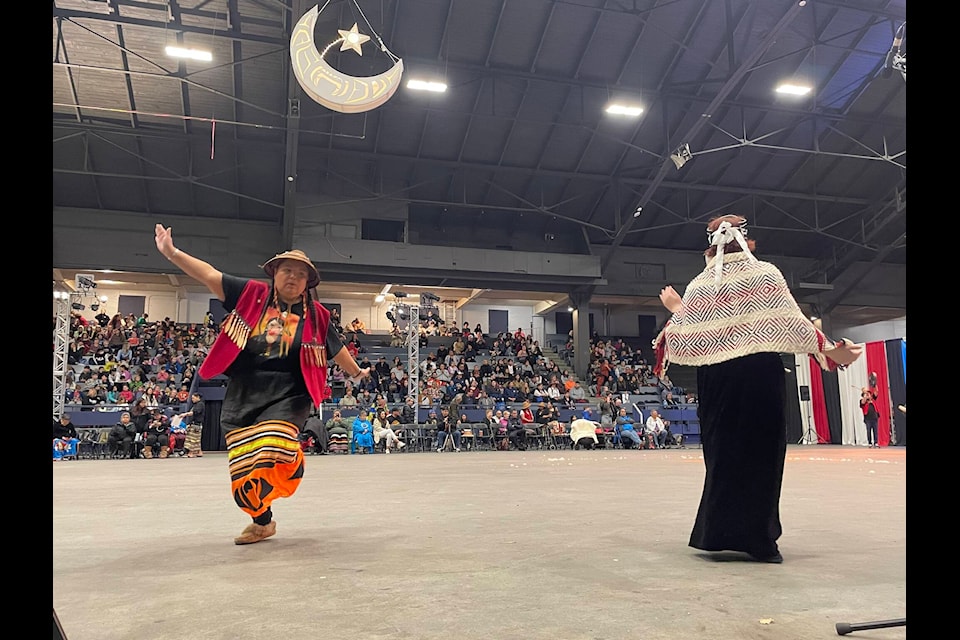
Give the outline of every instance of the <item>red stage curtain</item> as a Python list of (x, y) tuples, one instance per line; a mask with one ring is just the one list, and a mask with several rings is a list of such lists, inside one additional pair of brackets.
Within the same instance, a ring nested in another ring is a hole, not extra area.
[(810, 388), (811, 400), (815, 430), (818, 436), (818, 443), (831, 443), (828, 414), (827, 412), (820, 366), (812, 356), (808, 358), (810, 370)]
[(868, 376), (872, 372), (877, 373), (877, 383), (876, 390), (877, 400), (875, 404), (879, 415), (877, 442), (880, 446), (889, 446), (891, 417), (890, 412), (890, 395), (886, 351), (886, 346), (883, 341), (867, 342), (865, 352)]

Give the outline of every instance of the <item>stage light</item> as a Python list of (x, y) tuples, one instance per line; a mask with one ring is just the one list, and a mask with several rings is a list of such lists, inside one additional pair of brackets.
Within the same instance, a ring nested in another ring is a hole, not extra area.
[(611, 104), (605, 108), (606, 113), (614, 115), (619, 115), (636, 117), (642, 114), (644, 112), (643, 107), (618, 104)]
[(174, 46), (166, 46), (165, 51), (168, 56), (174, 57), (191, 59), (201, 61), (212, 61), (212, 53), (207, 51)]
[(797, 96), (802, 96), (808, 94), (812, 90), (810, 86), (806, 86), (784, 83), (775, 88), (775, 92), (783, 94)]
[(676, 151), (670, 155), (671, 160), (673, 161), (678, 171), (693, 157), (688, 143), (684, 143), (678, 147)]
[(445, 92), (447, 88), (446, 84), (442, 82), (428, 81), (412, 79), (407, 82), (407, 88), (414, 90), (418, 90), (441, 93)]

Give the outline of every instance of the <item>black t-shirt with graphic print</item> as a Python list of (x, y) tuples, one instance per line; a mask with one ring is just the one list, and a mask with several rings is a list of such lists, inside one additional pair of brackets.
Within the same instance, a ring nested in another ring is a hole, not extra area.
[[(225, 433), (266, 420), (284, 420), (301, 428), (309, 415), (313, 405), (301, 371), (299, 353), (303, 329), (303, 303), (298, 303), (282, 310), (288, 313), (284, 318), (276, 308), (268, 307), (254, 323), (244, 348), (227, 370), (226, 375), (230, 378), (221, 409), (220, 424)], [(225, 294), (224, 307), (228, 312), (234, 309), (248, 279), (222, 274), (222, 284)], [(325, 343), (328, 358), (333, 358), (343, 347), (331, 322), (328, 327)]]
[[(296, 371), (300, 369), (299, 352), (302, 339), (303, 325), (303, 303), (296, 303), (289, 308), (283, 307), (288, 316), (284, 319), (276, 308), (268, 307), (253, 326), (245, 348), (228, 370), (227, 375), (236, 367), (242, 370), (256, 369), (270, 371)], [(233, 311), (248, 280), (227, 274), (223, 274), (222, 281), (225, 297), (223, 305), (227, 311)], [(344, 347), (332, 323), (328, 323), (326, 339), (326, 356), (329, 361)], [(294, 358), (286, 357), (290, 354), (295, 354)]]

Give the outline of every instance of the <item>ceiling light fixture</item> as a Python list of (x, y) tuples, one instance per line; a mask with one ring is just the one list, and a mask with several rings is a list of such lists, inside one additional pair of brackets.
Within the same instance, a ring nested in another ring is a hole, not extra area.
[(811, 92), (811, 86), (798, 85), (787, 83), (779, 85), (776, 89), (777, 94), (778, 93), (797, 96), (803, 96)]
[(633, 215), (634, 219), (640, 216), (642, 212), (643, 207), (639, 205)]
[(642, 107), (617, 104), (611, 104), (606, 107), (606, 112), (610, 114), (617, 115), (631, 116), (635, 117), (641, 115), (644, 111)]
[(375, 298), (375, 302), (379, 304), (380, 303), (384, 302), (386, 296), (382, 294), (378, 294)]
[(165, 49), (166, 54), (171, 57), (186, 58), (201, 61), (212, 62), (212, 53), (208, 51), (172, 46), (167, 46)]
[(414, 90), (418, 90), (441, 93), (445, 92), (447, 90), (447, 86), (444, 82), (428, 81), (412, 79), (407, 82), (407, 88)]

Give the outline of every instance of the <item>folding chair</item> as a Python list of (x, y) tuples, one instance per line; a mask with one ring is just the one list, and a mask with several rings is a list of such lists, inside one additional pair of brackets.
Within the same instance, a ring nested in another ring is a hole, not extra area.
[(489, 427), (484, 423), (477, 423), (473, 425), (473, 431), (477, 450), (491, 450), (494, 448), (492, 435)]

